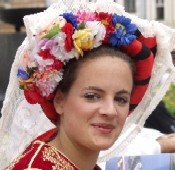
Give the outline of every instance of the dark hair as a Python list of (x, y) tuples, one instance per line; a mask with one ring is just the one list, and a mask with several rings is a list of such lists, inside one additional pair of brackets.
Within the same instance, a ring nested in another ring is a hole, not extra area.
[(76, 78), (78, 70), (82, 65), (84, 63), (90, 60), (96, 59), (98, 57), (102, 57), (106, 56), (115, 57), (122, 59), (128, 63), (132, 73), (133, 79), (134, 81), (135, 65), (132, 59), (125, 53), (118, 49), (117, 48), (104, 45), (101, 46), (97, 48), (95, 48), (90, 51), (86, 52), (84, 52), (84, 56), (79, 58), (78, 60), (76, 59), (75, 58), (70, 60), (63, 68), (64, 69), (63, 78), (58, 87), (63, 93), (68, 93), (72, 85)]

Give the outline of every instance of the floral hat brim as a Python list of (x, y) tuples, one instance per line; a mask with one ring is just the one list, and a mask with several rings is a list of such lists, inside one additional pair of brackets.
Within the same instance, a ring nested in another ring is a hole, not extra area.
[(130, 112), (132, 112), (141, 100), (145, 93), (149, 83), (153, 66), (156, 46), (156, 41), (155, 37), (146, 38), (142, 36), (136, 25), (132, 23), (131, 19), (123, 15), (118, 15), (117, 13), (101, 12), (96, 12), (98, 11), (91, 12), (87, 10), (76, 10), (78, 11), (60, 13), (55, 17), (43, 28), (38, 29), (35, 33), (33, 33), (29, 41), (30, 46), (26, 51), (23, 57), (23, 64), (18, 70), (17, 76), (19, 81), (20, 89), (23, 89), (27, 101), (32, 104), (39, 103), (48, 118), (54, 123), (56, 123), (59, 117), (54, 108), (53, 101), (55, 90), (62, 78), (64, 72), (63, 67), (65, 65), (73, 58), (83, 57), (85, 53), (104, 44), (108, 44), (125, 52), (131, 56), (135, 63), (136, 69), (133, 92), (131, 97), (130, 106)]

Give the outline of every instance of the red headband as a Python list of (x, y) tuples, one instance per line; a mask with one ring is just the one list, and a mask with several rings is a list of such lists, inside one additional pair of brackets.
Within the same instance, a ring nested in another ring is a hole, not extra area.
[(131, 97), (130, 102), (130, 109), (129, 113), (131, 113), (137, 106), (142, 99), (148, 87), (152, 72), (153, 65), (156, 52), (157, 43), (156, 42), (156, 38), (154, 37), (149, 38), (151, 37), (146, 38), (141, 35), (137, 30), (137, 34), (139, 34), (138, 38), (129, 45), (125, 47), (123, 47), (123, 50), (130, 56), (131, 56), (134, 61), (136, 69), (136, 71), (134, 79), (134, 86)]

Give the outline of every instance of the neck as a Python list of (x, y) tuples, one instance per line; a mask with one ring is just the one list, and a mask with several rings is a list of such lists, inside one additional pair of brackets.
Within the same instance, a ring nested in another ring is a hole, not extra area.
[(76, 144), (69, 140), (69, 139), (64, 133), (60, 132), (59, 132), (55, 139), (50, 142), (49, 144), (53, 146), (63, 153), (72, 163), (74, 163), (77, 168), (83, 170), (93, 170), (96, 164), (99, 152), (100, 151), (94, 151), (77, 144)]

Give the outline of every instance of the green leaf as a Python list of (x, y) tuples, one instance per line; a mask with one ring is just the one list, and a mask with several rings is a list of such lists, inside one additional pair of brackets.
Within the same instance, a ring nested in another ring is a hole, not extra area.
[(19, 89), (24, 90), (24, 86), (20, 85), (19, 84)]
[(164, 103), (165, 101), (165, 106), (168, 111), (169, 112), (171, 116), (175, 118), (175, 86), (173, 83), (168, 90), (166, 94), (163, 98)]
[(56, 25), (52, 27), (52, 29), (47, 32), (45, 36), (41, 37), (44, 38), (49, 38), (49, 39), (53, 37), (59, 33), (60, 32), (60, 28), (59, 25)]
[(85, 22), (83, 21), (79, 24), (78, 29), (78, 30), (85, 29)]
[(29, 75), (33, 74), (36, 69), (37, 71), (37, 67), (30, 67), (32, 68), (27, 67), (27, 72)]

